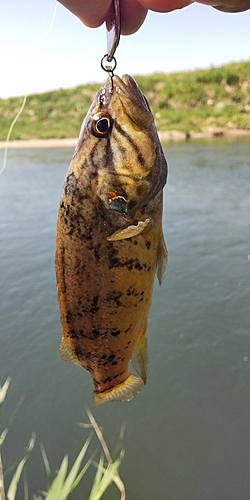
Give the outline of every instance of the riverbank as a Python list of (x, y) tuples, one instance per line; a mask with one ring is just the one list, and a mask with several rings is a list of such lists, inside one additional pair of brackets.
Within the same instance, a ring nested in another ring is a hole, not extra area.
[[(157, 130), (161, 132), (164, 141), (191, 138), (209, 137), (224, 135), (241, 135), (250, 129), (250, 104), (249, 100), (250, 84), (250, 61), (238, 63), (232, 63), (219, 67), (212, 67), (206, 70), (198, 70), (170, 74), (156, 73), (151, 75), (135, 76), (136, 81), (148, 100), (154, 117)], [(44, 141), (51, 138), (74, 138), (78, 136), (83, 118), (87, 113), (101, 84), (86, 84), (72, 89), (59, 89), (45, 93), (28, 95), (24, 108), (13, 128), (13, 122), (23, 103), (23, 97), (16, 97), (5, 99), (0, 99), (0, 140), (4, 142), (12, 126), (11, 139), (17, 141), (29, 141), (30, 147), (35, 147), (34, 138), (38, 138)], [(45, 142), (46, 146), (54, 147), (52, 143)], [(68, 143), (59, 143), (71, 146), (72, 142)], [(23, 143), (19, 142), (18, 147)]]
[[(242, 129), (218, 129), (212, 128), (204, 132), (191, 132), (188, 134), (178, 131), (159, 131), (158, 134), (161, 142), (176, 141), (181, 141), (191, 139), (209, 139), (213, 138), (222, 137), (232, 138), (242, 136), (250, 136), (250, 130)], [(7, 148), (9, 149), (40, 148), (75, 147), (77, 142), (77, 138), (68, 138), (58, 139), (39, 139), (21, 140), (17, 140), (9, 141)], [(0, 141), (0, 150), (5, 149), (6, 145), (6, 141)]]

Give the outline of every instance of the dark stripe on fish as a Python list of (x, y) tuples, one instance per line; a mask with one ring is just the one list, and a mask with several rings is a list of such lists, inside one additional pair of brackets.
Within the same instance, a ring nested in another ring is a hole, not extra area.
[(94, 159), (96, 151), (97, 150), (99, 149), (98, 141), (90, 151), (89, 155), (89, 159), (90, 163), (93, 168), (95, 172), (100, 168), (100, 166), (97, 162), (96, 164)]
[(137, 158), (139, 163), (143, 168), (145, 165), (145, 160), (139, 149), (137, 145), (128, 133), (117, 123), (116, 124), (115, 128), (118, 133), (120, 133), (123, 137), (127, 138), (126, 139), (132, 147), (137, 155)]
[(114, 169), (114, 159), (113, 150), (112, 150), (110, 138), (107, 138), (106, 142), (105, 151), (105, 160), (106, 164), (105, 167), (110, 169), (110, 170)]

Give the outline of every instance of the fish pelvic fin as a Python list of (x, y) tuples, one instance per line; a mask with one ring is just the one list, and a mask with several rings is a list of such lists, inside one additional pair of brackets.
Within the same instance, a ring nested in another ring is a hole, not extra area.
[(148, 352), (146, 334), (147, 321), (146, 321), (141, 329), (138, 339), (133, 352), (131, 361), (133, 367), (136, 371), (138, 375), (142, 378), (142, 379), (145, 385), (146, 383), (148, 371)]
[(166, 245), (164, 239), (163, 233), (161, 233), (161, 237), (159, 243), (157, 251), (157, 253), (156, 274), (160, 285), (161, 285), (164, 278), (167, 266), (168, 258), (168, 253)]
[(144, 384), (142, 379), (132, 374), (129, 374), (128, 378), (121, 384), (110, 390), (106, 392), (100, 393), (94, 392), (94, 403), (96, 406), (100, 406), (107, 402), (112, 401), (129, 401), (140, 391)]
[(60, 344), (59, 351), (60, 355), (64, 361), (76, 364), (81, 366), (81, 364), (76, 355), (74, 351), (70, 346), (65, 343), (63, 339), (62, 339)]
[(114, 232), (111, 236), (107, 237), (108, 242), (109, 241), (114, 241), (131, 238), (131, 237), (136, 236), (139, 234), (147, 227), (151, 224), (151, 220), (152, 219), (148, 218), (144, 220), (146, 221), (138, 221), (137, 225), (131, 225), (127, 227)]

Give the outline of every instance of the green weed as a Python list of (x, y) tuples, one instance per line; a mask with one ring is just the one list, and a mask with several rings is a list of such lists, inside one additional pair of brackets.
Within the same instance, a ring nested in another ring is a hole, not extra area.
[[(51, 481), (51, 471), (49, 461), (43, 445), (41, 451), (48, 480), (48, 486), (47, 491), (40, 494), (43, 496), (33, 496), (33, 498), (51, 500), (67, 500), (83, 478), (86, 472), (91, 465), (96, 467), (96, 473), (89, 497), (89, 500), (100, 500), (104, 493), (112, 482), (115, 484), (120, 493), (120, 500), (125, 500), (125, 487), (119, 475), (119, 469), (124, 454), (124, 450), (121, 446), (121, 440), (123, 436), (123, 427), (114, 460), (112, 458), (102, 432), (90, 411), (87, 411), (90, 423), (88, 424), (79, 424), (80, 426), (90, 428), (90, 434), (75, 460), (70, 470), (68, 470), (68, 455), (64, 456), (56, 476)], [(16, 410), (12, 416), (8, 425), (2, 432), (0, 436), (0, 500), (15, 500), (19, 486), (24, 467), (34, 447), (36, 439), (35, 434), (33, 433), (27, 446), (23, 452), (16, 465), (11, 468), (14, 472), (7, 491), (5, 484), (5, 473), (3, 468), (2, 453), (2, 446), (7, 436), (16, 413)], [(84, 463), (93, 434), (95, 433), (102, 447), (102, 451), (98, 463), (94, 460), (96, 453), (95, 451)], [(0, 411), (5, 399), (10, 383), (9, 377), (0, 389)], [(29, 493), (27, 481), (24, 481), (24, 500), (28, 500)]]

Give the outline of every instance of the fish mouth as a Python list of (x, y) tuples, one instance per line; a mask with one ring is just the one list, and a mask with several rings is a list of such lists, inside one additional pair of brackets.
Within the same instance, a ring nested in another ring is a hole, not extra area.
[(147, 111), (150, 111), (150, 109), (146, 98), (135, 81), (130, 75), (126, 74), (124, 74), (121, 79), (122, 84), (121, 89), (125, 95), (135, 103), (143, 105)]
[(116, 75), (112, 76), (113, 82), (113, 87), (119, 95), (120, 99), (124, 106), (126, 112), (134, 123), (143, 128), (147, 128), (152, 125), (154, 120), (148, 103), (146, 98), (133, 78), (129, 75), (125, 74), (121, 78)]

